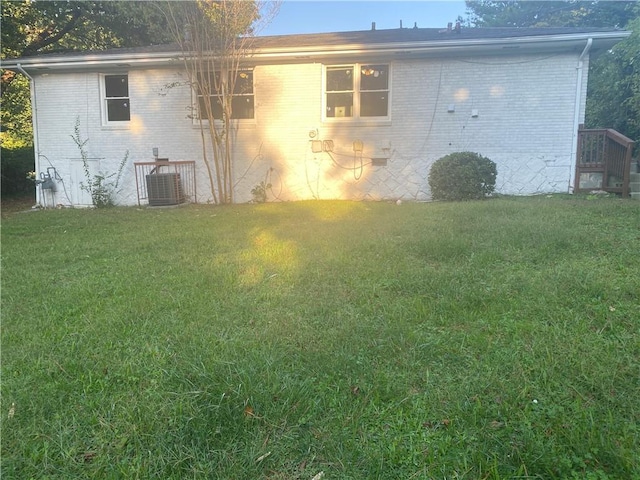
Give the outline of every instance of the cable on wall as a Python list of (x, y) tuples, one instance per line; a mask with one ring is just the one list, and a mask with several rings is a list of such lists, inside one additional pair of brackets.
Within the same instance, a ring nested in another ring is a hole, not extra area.
[[(358, 157), (355, 151), (353, 156), (346, 154), (342, 154), (334, 152), (325, 152), (329, 157), (332, 161), (334, 165), (341, 169), (353, 172), (355, 181), (360, 179), (362, 175), (364, 166), (371, 165), (372, 161), (364, 163), (362, 155)], [(334, 154), (338, 156), (343, 156), (353, 158), (353, 167), (345, 166), (341, 164), (335, 159)]]
[(486, 65), (491, 66), (498, 65), (503, 66), (528, 64), (546, 60), (563, 55), (562, 53), (557, 53), (542, 57), (520, 61), (500, 62), (486, 62), (469, 60), (455, 59), (453, 60), (460, 63), (471, 64)]
[[(265, 185), (269, 185), (269, 189), (275, 199), (279, 201), (283, 201), (280, 196), (283, 190), (283, 183), (282, 178), (275, 168), (270, 167), (265, 177)], [(276, 195), (273, 188), (273, 177), (274, 171), (277, 176), (279, 183), (279, 191)]]
[[(404, 159), (411, 160), (417, 158), (419, 154), (423, 152), (429, 140), (434, 125), (436, 113), (437, 113), (440, 98), (443, 76), (444, 64), (442, 61), (440, 64), (438, 83), (436, 91), (436, 98), (434, 104), (432, 115), (430, 121), (429, 127), (423, 143), (415, 155), (410, 156), (406, 157), (400, 153), (399, 156)], [(398, 152), (394, 148), (393, 153)]]
[(256, 160), (260, 159), (264, 159), (264, 155), (262, 153), (263, 142), (262, 141), (259, 147), (258, 152), (253, 158), (241, 176), (238, 177), (238, 179), (233, 186), (235, 190), (235, 188), (244, 179)]

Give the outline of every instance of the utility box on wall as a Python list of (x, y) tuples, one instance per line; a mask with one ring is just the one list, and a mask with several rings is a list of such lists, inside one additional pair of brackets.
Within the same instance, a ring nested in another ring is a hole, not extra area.
[(179, 173), (154, 173), (146, 175), (146, 182), (149, 206), (159, 206), (176, 205), (182, 203), (184, 199)]

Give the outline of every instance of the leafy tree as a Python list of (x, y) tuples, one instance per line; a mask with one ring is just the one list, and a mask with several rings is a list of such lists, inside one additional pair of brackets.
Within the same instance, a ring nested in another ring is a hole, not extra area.
[(1, 145), (3, 149), (13, 149), (31, 147), (33, 144), (33, 131), (31, 119), (32, 112), (31, 107), (29, 85), (27, 78), (19, 74), (13, 81), (12, 85), (2, 98), (2, 108), (0, 111), (0, 123), (2, 131), (1, 136)]
[(579, 0), (557, 1), (500, 1), (482, 0), (466, 2), (468, 17), (471, 24), (481, 27), (557, 27), (561, 26), (570, 27), (624, 27), (632, 17), (633, 3), (628, 1), (589, 1)]
[(592, 61), (591, 72), (588, 87), (586, 125), (591, 128), (611, 127), (640, 143), (640, 5), (636, 5), (637, 14), (635, 19), (629, 22), (626, 28), (633, 32), (630, 37), (617, 45), (610, 51), (601, 53)]

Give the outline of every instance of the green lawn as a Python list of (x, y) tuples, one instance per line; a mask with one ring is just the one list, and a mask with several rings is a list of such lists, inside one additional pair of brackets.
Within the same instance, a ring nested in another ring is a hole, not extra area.
[(1, 462), (3, 479), (157, 478), (162, 479), (639, 479), (640, 467), (640, 202), (606, 198), (545, 196), (532, 198), (502, 198), (479, 202), (414, 204), (335, 202), (306, 202), (222, 207), (196, 206), (172, 209), (120, 208), (100, 210), (60, 210), (7, 215), (2, 222), (2, 351)]

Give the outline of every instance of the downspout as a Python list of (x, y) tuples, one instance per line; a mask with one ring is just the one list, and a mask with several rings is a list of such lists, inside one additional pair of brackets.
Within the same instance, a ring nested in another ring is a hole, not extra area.
[(573, 133), (572, 141), (568, 189), (569, 193), (573, 193), (575, 185), (572, 185), (572, 181), (575, 177), (576, 164), (577, 158), (578, 132), (580, 121), (580, 115), (582, 95), (584, 68), (584, 59), (589, 53), (591, 49), (593, 40), (590, 36), (579, 58), (577, 68), (577, 82), (575, 98)]
[[(32, 125), (34, 141), (34, 171), (37, 172), (41, 171), (39, 163), (39, 141), (37, 125), (37, 101), (35, 81), (33, 77), (26, 72), (20, 63), (17, 63), (16, 68), (21, 73), (29, 80), (32, 112)], [(41, 202), (42, 190), (36, 188), (36, 203), (38, 204)]]

